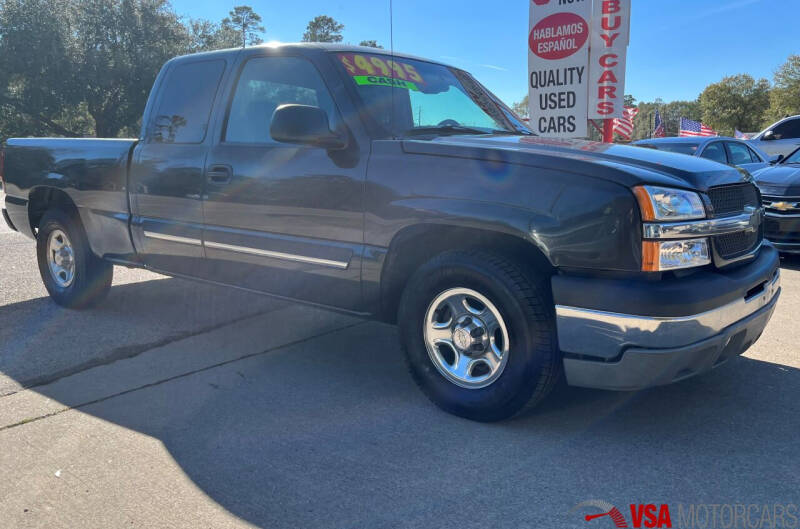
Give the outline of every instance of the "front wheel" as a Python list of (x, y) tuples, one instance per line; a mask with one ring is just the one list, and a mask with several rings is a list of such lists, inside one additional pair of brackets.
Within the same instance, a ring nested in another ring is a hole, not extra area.
[(482, 251), (444, 253), (420, 268), (408, 283), (401, 300), (398, 318), (401, 340), (411, 374), (424, 393), (436, 404), (446, 411), (469, 419), (488, 422), (506, 419), (541, 400), (550, 392), (561, 372), (560, 359), (557, 348), (553, 306), (549, 289), (549, 278), (497, 255)]
[(113, 265), (95, 256), (90, 248), (82, 226), (78, 217), (60, 209), (46, 211), (42, 218), (37, 235), (37, 257), (40, 274), (48, 293), (56, 303), (67, 308), (80, 309), (94, 305), (106, 296), (111, 286), (113, 275)]

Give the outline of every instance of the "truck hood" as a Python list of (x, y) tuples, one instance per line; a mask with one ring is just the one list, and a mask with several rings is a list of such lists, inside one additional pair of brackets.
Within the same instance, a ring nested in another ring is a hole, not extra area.
[(645, 184), (675, 187), (704, 191), (711, 187), (735, 183), (752, 182), (752, 178), (746, 171), (701, 158), (640, 147), (593, 142), (581, 140), (557, 139), (525, 136), (483, 135), (479, 136), (446, 136), (431, 140), (405, 140), (402, 145), (405, 151), (411, 153), (485, 160), (495, 163), (510, 163), (563, 171), (604, 179), (629, 187)]
[(788, 164), (769, 167), (754, 173), (754, 179), (761, 190), (763, 194), (774, 196), (800, 196), (800, 164)]

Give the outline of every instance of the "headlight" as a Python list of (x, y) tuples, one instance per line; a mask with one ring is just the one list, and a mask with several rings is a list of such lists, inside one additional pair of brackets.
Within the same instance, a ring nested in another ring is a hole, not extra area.
[(640, 186), (633, 189), (635, 195), (639, 204), (642, 215), (643, 221), (676, 221), (702, 219), (707, 216), (700, 196), (694, 192), (676, 189), (651, 186)]
[(647, 271), (663, 271), (703, 266), (711, 263), (708, 239), (703, 238), (699, 239), (662, 241), (643, 241), (643, 255), (642, 270)]

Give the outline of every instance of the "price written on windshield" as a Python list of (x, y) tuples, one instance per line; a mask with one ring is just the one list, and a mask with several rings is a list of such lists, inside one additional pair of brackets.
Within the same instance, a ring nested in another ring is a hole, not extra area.
[(421, 83), (425, 82), (423, 78), (412, 64), (407, 63), (390, 59), (385, 59), (375, 55), (351, 54), (338, 54), (339, 58), (351, 76), (355, 77), (364, 75), (389, 77)]

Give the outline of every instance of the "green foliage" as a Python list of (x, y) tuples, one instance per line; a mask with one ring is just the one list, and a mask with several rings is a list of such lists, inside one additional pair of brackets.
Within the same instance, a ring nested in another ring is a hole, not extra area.
[(769, 105), (770, 82), (765, 79), (756, 80), (751, 76), (746, 74), (724, 77), (720, 82), (709, 85), (700, 95), (699, 100), (702, 116), (702, 121), (723, 135), (732, 136), (735, 129), (746, 131), (760, 130), (765, 113)]
[(526, 94), (522, 100), (513, 104), (511, 107), (514, 112), (518, 115), (523, 118), (529, 118), (529, 94)]
[(383, 49), (383, 46), (379, 45), (376, 40), (362, 40), (359, 44), (359, 46), (372, 47), (372, 48)]
[(241, 46), (241, 35), (233, 28), (202, 19), (194, 19), (189, 21), (188, 28), (190, 40), (188, 52), (194, 53), (233, 48)]
[(303, 42), (325, 42), (334, 43), (343, 41), (341, 33), (345, 26), (339, 23), (331, 17), (326, 15), (321, 15), (316, 17), (309, 22), (305, 33), (302, 38)]
[(791, 55), (786, 62), (775, 72), (774, 79), (774, 87), (770, 93), (770, 103), (768, 111), (766, 113), (766, 126), (787, 116), (800, 114), (800, 55)]
[(232, 32), (236, 34), (241, 47), (263, 43), (263, 41), (258, 34), (265, 32), (265, 28), (260, 24), (262, 20), (261, 16), (254, 12), (250, 6), (237, 6), (229, 12), (229, 17), (222, 20), (221, 27), (222, 31)]

